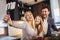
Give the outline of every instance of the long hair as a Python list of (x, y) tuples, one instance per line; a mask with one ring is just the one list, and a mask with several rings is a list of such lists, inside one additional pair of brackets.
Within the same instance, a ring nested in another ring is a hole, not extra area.
[(43, 31), (43, 23), (42, 25), (43, 22), (41, 17), (40, 15), (41, 21), (40, 19), (40, 23), (41, 27), (40, 25), (40, 31), (39, 29), (40, 33)]
[[(37, 26), (38, 28), (38, 36), (41, 32), (44, 33), (43, 27), (43, 23), (42, 18), (39, 14), (38, 16), (40, 17), (40, 22)], [(37, 16), (36, 15), (36, 17), (37, 17)]]
[[(35, 31), (35, 23), (33, 15), (31, 11), (26, 11), (24, 15), (25, 19), (25, 20), (28, 24), (30, 22), (28, 22), (26, 17), (27, 15), (27, 13), (31, 13), (32, 15), (33, 20), (32, 21), (31, 26)], [(31, 24), (29, 24), (29, 25), (30, 25)]]

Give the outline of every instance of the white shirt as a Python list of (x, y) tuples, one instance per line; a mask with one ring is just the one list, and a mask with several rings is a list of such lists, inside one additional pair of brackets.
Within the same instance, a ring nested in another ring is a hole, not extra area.
[(48, 23), (47, 20), (44, 19), (43, 26), (44, 34), (47, 34), (48, 27)]

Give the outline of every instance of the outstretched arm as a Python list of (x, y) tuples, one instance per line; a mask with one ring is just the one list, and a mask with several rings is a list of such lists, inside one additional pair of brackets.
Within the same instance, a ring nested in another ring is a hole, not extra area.
[(54, 22), (54, 19), (51, 20), (52, 27), (55, 31), (59, 31), (58, 30), (56, 27), (56, 26)]
[(5, 23), (9, 23), (7, 24), (12, 25), (12, 21), (10, 17), (10, 15), (5, 15), (3, 19)]
[(5, 15), (3, 20), (9, 24), (9, 25), (13, 27), (18, 28), (24, 29), (26, 25), (26, 23), (24, 21), (21, 25), (21, 22), (20, 24), (16, 22), (13, 22), (10, 17), (9, 15)]

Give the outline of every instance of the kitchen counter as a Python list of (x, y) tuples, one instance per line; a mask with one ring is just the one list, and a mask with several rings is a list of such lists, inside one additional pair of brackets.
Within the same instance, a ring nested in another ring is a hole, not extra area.
[(7, 36), (5, 37), (1, 37), (0, 40), (20, 40), (20, 38), (18, 37), (13, 37)]

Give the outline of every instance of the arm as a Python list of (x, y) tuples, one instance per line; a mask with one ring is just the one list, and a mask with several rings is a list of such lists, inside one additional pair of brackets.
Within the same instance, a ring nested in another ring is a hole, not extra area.
[(58, 30), (55, 25), (54, 20), (53, 18), (51, 21), (51, 23), (53, 30), (58, 31)]
[(9, 24), (10, 26), (18, 28), (24, 29), (26, 25), (26, 23), (24, 21), (22, 24), (18, 24), (18, 23), (12, 21), (9, 15), (5, 15), (3, 21), (4, 19), (4, 22)]
[(25, 22), (19, 23), (18, 23), (14, 21), (12, 23), (12, 27), (23, 29), (25, 29), (26, 25), (26, 23)]

